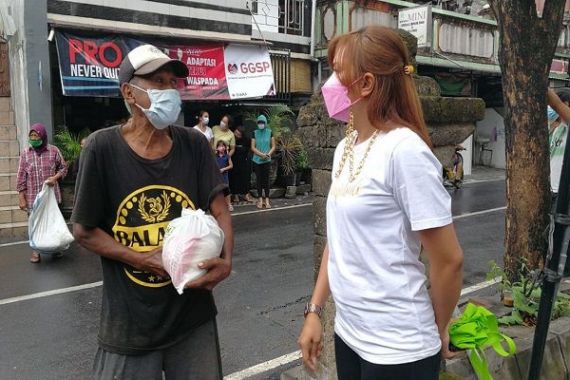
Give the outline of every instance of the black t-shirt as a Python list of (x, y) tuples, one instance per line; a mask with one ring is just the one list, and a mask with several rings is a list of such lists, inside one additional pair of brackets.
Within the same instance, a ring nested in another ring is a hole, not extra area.
[(236, 142), (235, 151), (233, 158), (233, 160), (238, 161), (246, 161), (250, 158), (251, 152), (251, 139), (243, 135), (240, 139), (236, 138)]
[[(169, 128), (174, 145), (166, 157), (155, 160), (148, 160), (137, 155), (123, 138), (120, 125), (95, 132), (81, 155), (80, 167), (76, 184), (75, 205), (72, 217), (73, 222), (89, 227), (99, 227), (119, 242), (142, 254), (150, 251), (162, 245), (165, 230), (171, 220), (181, 215), (181, 209), (187, 207), (208, 210), (213, 196), (225, 188), (209, 144), (199, 131), (175, 126)], [(151, 273), (139, 271), (121, 262), (101, 257), (103, 272), (103, 297), (99, 340), (101, 347), (108, 351), (123, 354), (136, 354), (169, 346), (184, 338), (192, 328), (213, 318), (217, 312), (211, 292), (206, 290), (186, 290), (183, 295), (178, 295), (168, 278), (161, 278)]]

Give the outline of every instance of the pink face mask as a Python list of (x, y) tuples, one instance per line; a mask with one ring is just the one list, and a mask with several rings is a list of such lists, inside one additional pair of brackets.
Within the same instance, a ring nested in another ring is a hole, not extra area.
[[(325, 83), (321, 89), (328, 113), (331, 118), (344, 122), (348, 122), (350, 113), (350, 107), (358, 102), (361, 99), (359, 99), (352, 103), (348, 96), (348, 88), (341, 83), (338, 78), (336, 73), (333, 72), (330, 78)], [(357, 79), (353, 84), (357, 82)]]

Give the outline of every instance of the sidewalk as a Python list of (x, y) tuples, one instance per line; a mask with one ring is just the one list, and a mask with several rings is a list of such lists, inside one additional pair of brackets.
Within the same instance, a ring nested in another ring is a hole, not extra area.
[(506, 172), (504, 169), (500, 169), (484, 166), (473, 166), (471, 175), (466, 175), (464, 181), (465, 184), (472, 183), (484, 182), (501, 180), (505, 180), (506, 176)]

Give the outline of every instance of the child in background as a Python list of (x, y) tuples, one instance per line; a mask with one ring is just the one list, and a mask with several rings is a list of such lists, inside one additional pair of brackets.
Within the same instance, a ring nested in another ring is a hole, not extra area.
[[(228, 148), (226, 144), (223, 140), (218, 140), (216, 147), (216, 158), (218, 166), (223, 177), (225, 183), (229, 185), (229, 172), (233, 167), (233, 163), (230, 156), (227, 151)], [(233, 211), (233, 206), (231, 203), (231, 197), (229, 194), (226, 199), (229, 211)]]

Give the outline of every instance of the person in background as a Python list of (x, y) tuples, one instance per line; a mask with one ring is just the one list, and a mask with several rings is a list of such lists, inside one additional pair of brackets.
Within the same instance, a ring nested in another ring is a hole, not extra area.
[[(231, 156), (227, 153), (227, 145), (223, 140), (219, 140), (216, 147), (216, 157), (217, 163), (223, 178), (225, 184), (228, 185), (229, 183), (229, 172), (233, 169), (233, 164)], [(229, 211), (233, 211), (233, 206), (231, 202), (231, 195), (226, 195), (226, 201)]]
[(209, 144), (213, 144), (214, 135), (212, 129), (208, 126), (209, 122), (209, 113), (206, 111), (202, 110), (199, 114), (198, 119), (198, 124), (193, 127), (193, 128), (198, 130), (199, 131), (205, 136), (208, 141)]
[(253, 157), (254, 169), (256, 177), (258, 196), (257, 208), (272, 208), (269, 200), (270, 188), (270, 180), (269, 175), (272, 161), (271, 157), (276, 148), (276, 142), (271, 130), (267, 124), (267, 118), (263, 115), (259, 115), (257, 119), (257, 128), (254, 132), (254, 135), (251, 142), (251, 149), (254, 155)]
[(236, 144), (235, 152), (232, 161), (234, 165), (229, 177), (231, 191), (234, 196), (234, 201), (239, 202), (242, 195), (247, 202), (254, 202), (249, 193), (251, 181), (251, 173), (252, 169), (251, 162), (251, 139), (246, 136), (245, 128), (241, 125), (236, 128), (234, 132)]
[[(336, 306), (334, 337), (338, 380), (438, 380), (441, 358), (450, 358), (448, 325), (458, 301), (462, 285), (463, 255), (456, 236), (451, 210), (451, 197), (442, 185), (442, 167), (433, 153), (413, 77), (407, 49), (397, 32), (386, 27), (368, 26), (357, 31), (338, 36), (329, 43), (328, 52), (333, 74), (321, 89), (330, 116), (348, 124), (347, 135), (336, 148), (326, 214), (327, 241), (313, 295), (305, 310), (305, 322), (299, 340), (305, 365), (314, 370), (321, 349), (322, 335), (321, 312), (331, 293)], [(422, 245), (429, 260), (429, 292), (424, 266), (419, 259)]]
[[(28, 138), (29, 148), (22, 152), (19, 162), (19, 167), (17, 177), (17, 185), (16, 189), (19, 195), (19, 208), (29, 213), (32, 208), (35, 199), (37, 195), (41, 190), (44, 182), (48, 185), (54, 187), (57, 202), (60, 204), (62, 199), (58, 181), (65, 177), (67, 173), (67, 165), (58, 148), (48, 143), (48, 137), (44, 124), (36, 123), (31, 126)], [(38, 252), (33, 251), (30, 260), (33, 263), (39, 263), (41, 258)], [(55, 258), (62, 255), (56, 254)]]
[(567, 141), (568, 129), (568, 124), (570, 121), (570, 89), (561, 88), (556, 92), (552, 89), (548, 89), (548, 102), (549, 106), (548, 110), (549, 132), (550, 160), (550, 168), (551, 188), (554, 205), (558, 195), (559, 185), (561, 176), (563, 159), (565, 149)]
[(234, 155), (236, 143), (234, 133), (230, 129), (232, 118), (228, 115), (224, 115), (221, 120), (219, 125), (213, 127), (213, 136), (214, 134), (213, 145), (214, 149), (216, 148), (219, 141), (221, 140), (225, 142), (228, 148), (228, 152), (231, 158)]

